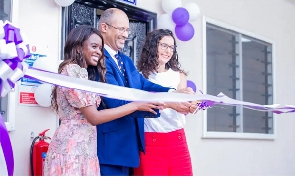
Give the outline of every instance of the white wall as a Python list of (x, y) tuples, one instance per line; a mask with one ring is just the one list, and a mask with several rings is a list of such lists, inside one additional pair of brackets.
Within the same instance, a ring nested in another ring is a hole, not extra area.
[[(203, 125), (203, 114), (199, 113), (193, 116), (188, 116), (186, 130), (193, 163), (194, 175), (295, 175), (295, 132), (294, 128), (295, 122), (294, 114), (285, 114), (277, 116), (277, 137), (274, 141), (260, 140), (207, 139), (202, 139)], [(295, 73), (293, 71), (295, 52), (294, 48), (295, 44), (295, 25), (293, 18), (295, 15), (295, 3), (287, 0), (214, 0), (182, 0), (183, 3), (194, 2), (199, 5), (202, 15), (227, 23), (231, 25), (268, 38), (275, 42), (275, 54), (274, 58), (276, 62), (275, 68), (276, 72), (275, 78), (276, 92), (276, 103), (291, 104), (295, 104), (295, 95), (293, 94), (294, 80), (286, 80)], [(18, 23), (20, 28), (25, 31), (31, 42), (41, 44), (49, 47), (49, 57), (53, 62), (57, 62), (59, 57), (61, 22), (60, 16), (61, 10), (52, 0), (19, 0)], [(48, 128), (52, 129), (47, 135), (51, 137), (57, 124), (55, 116), (48, 108), (18, 106), (19, 96), (16, 99), (16, 130), (10, 132), (15, 158), (15, 175), (29, 175), (29, 151), (31, 143), (30, 132), (32, 131), (36, 134)], [(202, 46), (202, 42), (203, 38), (202, 33), (202, 22), (200, 18), (197, 22), (193, 22), (196, 32), (193, 39), (185, 43), (178, 41), (178, 51), (183, 68), (189, 72), (189, 79), (194, 81), (197, 85), (199, 89), (203, 89)], [(163, 13), (160, 0), (138, 0), (137, 6), (161, 14)]]
[[(57, 62), (58, 60), (60, 48), (59, 47), (59, 43), (61, 27), (60, 18), (60, 8), (55, 4), (53, 0), (13, 0), (19, 4), (17, 4), (18, 8), (17, 12), (13, 12), (13, 21), (26, 35), (31, 43), (37, 44), (41, 46), (48, 46), (49, 50), (48, 57), (53, 62)], [(51, 130), (45, 135), (52, 137), (57, 124), (56, 117), (49, 108), (21, 106), (19, 104), (19, 96), (17, 94), (15, 102), (16, 106), (16, 111), (15, 130), (9, 133), (12, 143), (14, 154), (15, 170), (14, 175), (26, 176), (30, 174), (29, 157), (30, 148), (32, 140), (30, 136), (31, 131), (35, 133), (35, 137), (42, 131), (48, 128)], [(18, 93), (17, 89), (16, 93)]]
[[(276, 116), (276, 130), (277, 136), (275, 140), (255, 140), (221, 139), (206, 139), (202, 138), (203, 130), (203, 114), (199, 113), (195, 116), (188, 116), (186, 129), (190, 151), (192, 156), (194, 175), (295, 175), (295, 131), (294, 127), (295, 123), (295, 114), (284, 114)], [(295, 104), (295, 98), (294, 89), (295, 83), (294, 79), (287, 79), (294, 75), (295, 55), (295, 25), (294, 21), (295, 13), (295, 1), (291, 0), (196, 0), (182, 0), (183, 4), (190, 2), (197, 3), (203, 15), (228, 24), (274, 41), (275, 45), (275, 54), (274, 58), (275, 62), (275, 92), (276, 98), (274, 102), (284, 104)], [(202, 46), (202, 19), (193, 23), (196, 32), (193, 39), (185, 43), (178, 41), (178, 49), (180, 61), (184, 69), (189, 71), (189, 79), (194, 81), (199, 89), (203, 89), (203, 55), (202, 51), (204, 46)], [(138, 0), (138, 6), (158, 13), (158, 15), (164, 13), (161, 8), (161, 0)]]

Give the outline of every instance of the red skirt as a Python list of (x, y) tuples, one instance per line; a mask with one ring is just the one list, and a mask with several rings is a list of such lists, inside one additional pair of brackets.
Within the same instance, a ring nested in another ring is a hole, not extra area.
[(187, 144), (184, 129), (180, 129), (172, 132), (166, 133), (149, 132), (145, 132), (146, 153), (140, 153), (140, 166), (134, 169), (134, 175), (137, 176), (191, 176), (193, 175), (190, 155)]

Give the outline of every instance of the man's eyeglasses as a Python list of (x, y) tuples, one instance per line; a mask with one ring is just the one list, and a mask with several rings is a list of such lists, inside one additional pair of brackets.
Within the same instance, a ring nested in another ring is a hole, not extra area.
[(169, 47), (169, 51), (173, 52), (176, 51), (176, 46), (173, 45), (169, 46), (168, 44), (164, 43), (159, 43), (162, 50), (167, 50)]
[(131, 32), (129, 28), (125, 29), (124, 27), (115, 27), (107, 23), (105, 24), (118, 30), (120, 30), (118, 31), (122, 34), (126, 32), (128, 33), (128, 36)]

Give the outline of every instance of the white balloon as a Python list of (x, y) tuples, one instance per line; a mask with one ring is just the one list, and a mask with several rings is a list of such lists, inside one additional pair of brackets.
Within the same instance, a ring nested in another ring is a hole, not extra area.
[(45, 107), (50, 107), (51, 103), (51, 96), (53, 88), (53, 86), (54, 85), (45, 83), (40, 85), (35, 89), (34, 96), (36, 101), (40, 106)]
[(171, 14), (163, 14), (158, 18), (157, 23), (157, 29), (169, 29), (173, 32), (174, 32), (175, 26), (175, 24), (172, 19)]
[(162, 0), (162, 7), (165, 12), (169, 14), (173, 14), (172, 13), (176, 8), (181, 7), (182, 7), (182, 3), (181, 0)]
[(189, 13), (189, 21), (192, 22), (196, 20), (197, 20), (197, 19), (200, 15), (200, 10), (198, 5), (194, 3), (189, 3), (184, 6), (184, 7)]
[(53, 72), (57, 73), (58, 69), (58, 67), (56, 63), (49, 58), (47, 57), (42, 57), (38, 58), (38, 59), (34, 61), (33, 66), (35, 68), (44, 70)]
[(64, 7), (71, 5), (75, 0), (54, 0), (57, 5)]

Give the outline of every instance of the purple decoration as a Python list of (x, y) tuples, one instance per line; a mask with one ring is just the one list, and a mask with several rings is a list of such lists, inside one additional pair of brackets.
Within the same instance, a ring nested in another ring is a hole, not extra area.
[(14, 88), (15, 87), (15, 83), (14, 83), (9, 79), (7, 79), (7, 81), (11, 88)]
[(187, 87), (188, 87), (192, 88), (195, 93), (197, 89), (197, 88), (194, 82), (193, 82), (189, 80), (187, 80)]
[(30, 56), (30, 48), (28, 43), (26, 46), (28, 52), (26, 56), (23, 58), (29, 58)]
[(181, 7), (177, 8), (172, 12), (172, 19), (176, 25), (186, 25), (184, 24), (188, 23), (189, 17), (189, 13), (185, 8)]
[(13, 176), (14, 170), (14, 159), (12, 147), (10, 140), (9, 135), (2, 117), (0, 113), (0, 141), (3, 151), (3, 153), (5, 158), (8, 174), (9, 176)]
[(3, 27), (5, 32), (5, 37), (6, 43), (15, 42), (16, 46), (17, 45), (23, 42), (23, 40), (20, 33), (20, 29), (15, 27), (11, 24), (8, 23)]
[(14, 28), (14, 41), (16, 45), (17, 45), (23, 42), (23, 40), (20, 33), (20, 29), (16, 28)]
[(5, 38), (4, 38), (7, 44), (8, 43), (14, 42), (14, 30), (15, 26), (14, 28), (11, 24), (7, 23), (3, 28), (4, 28), (5, 34)]
[(18, 66), (18, 62), (14, 60), (6, 59), (2, 61), (4, 61), (12, 70), (15, 70)]
[(15, 49), (17, 50), (17, 57), (13, 59), (15, 59), (20, 62), (22, 62), (25, 56), (25, 53), (23, 49), (19, 48)]
[[(13, 176), (14, 170), (14, 159), (13, 152), (10, 140), (9, 135), (4, 122), (0, 113), (0, 141), (5, 159), (8, 173), (9, 176)], [(29, 47), (28, 43), (25, 47), (28, 51), (27, 55), (24, 50), (15, 46), (16, 48), (17, 53), (17, 57), (16, 57), (12, 59), (2, 59), (0, 60), (1, 64), (5, 64), (10, 67), (10, 69), (14, 71), (19, 70), (23, 71), (24, 68), (22, 64), (23, 59), (30, 57)], [(22, 37), (20, 33), (20, 29), (16, 28), (12, 24), (8, 23), (3, 26), (3, 27), (5, 34), (4, 40), (6, 41), (6, 44), (14, 42), (15, 44), (16, 45), (21, 44), (23, 41)], [(9, 78), (7, 78), (8, 76), (4, 76), (0, 75), (0, 95), (3, 96), (2, 94), (3, 88), (4, 83), (9, 85), (11, 89), (15, 87), (15, 85), (14, 80), (13, 81)], [(16, 78), (15, 77), (22, 77), (22, 74), (15, 72), (17, 75), (14, 75), (14, 78), (15, 80)], [(24, 47), (23, 43), (21, 47)], [(2, 79), (5, 78), (4, 80)]]
[(21, 62), (17, 62), (17, 68), (23, 71), (24, 67), (23, 69), (23, 66)]
[[(22, 63), (23, 59), (30, 57), (29, 46), (28, 44), (24, 45), (22, 44), (27, 50), (28, 51), (26, 55), (25, 51), (21, 48), (17, 48), (19, 47), (15, 46), (16, 48), (17, 53), (17, 57), (16, 57), (12, 59), (6, 59), (0, 60), (1, 63), (2, 61), (8, 65), (13, 71), (17, 69), (23, 70), (23, 67), (21, 61)], [(20, 29), (17, 28), (12, 25), (13, 24), (8, 23), (3, 26), (3, 27), (5, 34), (5, 35), (4, 39), (6, 40), (6, 44), (13, 42), (17, 45), (22, 43), (23, 41), (22, 37), (20, 33)], [(0, 75), (1, 82), (0, 83), (0, 94), (1, 96), (3, 88), (3, 83), (6, 82), (12, 87), (10, 88), (14, 88), (15, 84), (8, 78), (8, 80), (2, 80)], [(20, 73), (18, 77), (22, 77)]]
[(203, 101), (199, 103), (197, 103), (199, 111), (200, 110), (205, 110), (213, 106), (215, 103), (214, 101), (206, 100), (204, 101)]
[[(3, 81), (0, 77), (0, 93), (2, 93), (2, 87)], [(1, 113), (0, 115), (1, 117)]]
[[(213, 101), (209, 101), (205, 100), (207, 101), (203, 101), (199, 103), (197, 103), (197, 105), (199, 110), (204, 110), (214, 105), (214, 102)], [(188, 87), (192, 88), (195, 93), (197, 91), (197, 87), (196, 87), (195, 83), (190, 80), (187, 80), (187, 87)], [(203, 94), (203, 93), (200, 89), (199, 91)]]
[(194, 28), (190, 23), (186, 23), (186, 24), (182, 26), (178, 25), (176, 25), (175, 29), (175, 33), (178, 39), (182, 41), (187, 41), (191, 39), (192, 39), (192, 38), (194, 35)]
[(4, 27), (3, 27), (5, 31), (12, 30), (16, 29), (15, 28), (12, 24), (8, 23), (7, 24), (6, 23)]
[(5, 39), (7, 44), (13, 42), (14, 42), (14, 31), (12, 30), (7, 30), (5, 34)]

